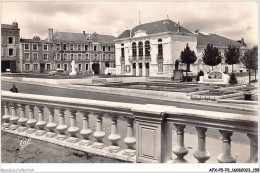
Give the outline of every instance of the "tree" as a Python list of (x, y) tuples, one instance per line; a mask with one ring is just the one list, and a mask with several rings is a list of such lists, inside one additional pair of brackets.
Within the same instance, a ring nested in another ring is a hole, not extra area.
[(251, 83), (251, 70), (255, 70), (255, 73), (258, 68), (258, 47), (256, 46), (255, 45), (252, 49), (248, 50), (244, 53), (244, 55), (241, 59), (241, 61), (244, 65), (249, 71), (249, 86)]
[(238, 64), (240, 62), (240, 58), (241, 54), (239, 47), (238, 47), (234, 45), (229, 45), (227, 51), (226, 49), (224, 53), (225, 57), (225, 63), (230, 64), (228, 65), (232, 65), (232, 74), (233, 72), (233, 66), (234, 64)]
[(212, 72), (213, 70), (213, 66), (215, 66), (221, 63), (222, 59), (222, 57), (221, 53), (217, 47), (213, 47), (213, 45), (212, 44), (208, 44), (206, 49), (204, 51), (202, 59), (205, 64), (211, 66), (212, 66)]
[(191, 51), (189, 45), (188, 47), (188, 42), (185, 49), (184, 47), (184, 49), (181, 53), (180, 58), (182, 62), (183, 63), (187, 64), (186, 73), (186, 82), (187, 80), (187, 72), (190, 71), (190, 64), (194, 64), (192, 63), (196, 62), (197, 58), (194, 51)]

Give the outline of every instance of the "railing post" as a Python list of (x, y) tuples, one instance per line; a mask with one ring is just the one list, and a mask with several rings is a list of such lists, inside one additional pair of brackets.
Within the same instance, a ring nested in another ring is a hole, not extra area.
[(70, 115), (71, 121), (70, 126), (68, 130), (68, 131), (72, 137), (76, 137), (76, 135), (79, 130), (79, 129), (76, 125), (76, 116), (77, 110), (70, 110), (71, 116)]
[(133, 124), (134, 118), (132, 117), (125, 117), (125, 118), (127, 121), (127, 136), (124, 140), (125, 144), (126, 142), (127, 148), (126, 150), (125, 148), (125, 153), (135, 153), (136, 151), (134, 147), (134, 146), (136, 142), (136, 138), (134, 137), (134, 133)]
[(10, 106), (9, 102), (5, 102), (4, 100), (3, 104), (4, 102), (4, 116), (2, 118), (4, 122), (2, 126), (5, 127), (9, 127), (10, 125), (10, 117), (11, 119), (10, 110)]
[(40, 105), (36, 107), (38, 107), (38, 123), (37, 121), (36, 125), (40, 130), (44, 130), (44, 128), (46, 124), (46, 122), (44, 120), (43, 112), (44, 106)]
[(83, 112), (83, 127), (81, 131), (80, 132), (80, 133), (83, 137), (84, 139), (88, 140), (90, 135), (91, 135), (92, 131), (89, 127), (89, 113), (87, 112)]
[(120, 149), (120, 148), (117, 143), (118, 143), (118, 142), (121, 138), (121, 137), (118, 133), (117, 121), (118, 117), (117, 115), (112, 115), (111, 120), (111, 133), (108, 137), (108, 141), (109, 139), (112, 144), (112, 146), (109, 146), (109, 149), (114, 152), (118, 152)]
[(54, 120), (54, 118), (55, 108), (51, 107), (47, 107), (47, 108), (49, 111), (49, 121), (47, 125), (46, 126), (49, 130), (51, 132), (55, 132), (55, 127), (56, 129), (57, 125)]
[(96, 126), (96, 132), (92, 135), (96, 138), (97, 142), (94, 143), (94, 147), (99, 148), (103, 148), (104, 146), (104, 144), (102, 140), (105, 136), (105, 132), (103, 130), (102, 119), (103, 115), (101, 114), (97, 114), (96, 117), (97, 117)]
[(249, 136), (250, 142), (250, 157), (248, 161), (246, 162), (249, 163), (257, 163), (258, 161), (258, 135), (251, 134), (247, 134), (248, 138)]
[(59, 111), (59, 125), (57, 126), (57, 130), (58, 130), (60, 134), (65, 134), (65, 132), (68, 128), (68, 127), (65, 123), (64, 115), (65, 109), (64, 108), (60, 108)]
[(177, 132), (176, 130), (177, 136), (177, 144), (174, 148), (173, 146), (173, 153), (178, 157), (173, 161), (176, 163), (187, 163), (187, 160), (184, 159), (184, 157), (188, 152), (189, 151), (185, 148), (184, 143), (184, 129), (186, 126), (187, 125), (179, 124), (174, 124), (175, 128), (176, 126)]
[(136, 121), (136, 162), (153, 163), (164, 163), (172, 161), (172, 130), (170, 124), (166, 120), (166, 114), (160, 110), (162, 110), (161, 106), (153, 105), (140, 105), (133, 107), (132, 111)]
[(19, 117), (17, 115), (17, 104), (16, 103), (12, 103), (12, 115), (10, 119), (11, 124), (10, 129), (17, 129), (19, 127), (17, 123), (19, 119)]
[(18, 128), (22, 131), (23, 131), (27, 129), (26, 124), (26, 123), (28, 120), (25, 115), (25, 106), (27, 105), (23, 104), (18, 104), (18, 107), (20, 107), (20, 119), (18, 121), (19, 125), (20, 123), (22, 127)]
[(29, 105), (29, 121), (28, 119), (27, 123), (30, 128), (34, 128), (37, 121), (34, 117), (34, 105)]
[(207, 128), (200, 127), (196, 127), (196, 129), (198, 133), (198, 150), (194, 153), (194, 157), (200, 162), (198, 163), (203, 163), (207, 161), (210, 157), (210, 153), (208, 152), (206, 152), (206, 144), (205, 140), (206, 135), (205, 134), (207, 130)]
[(235, 163), (236, 161), (231, 155), (231, 137), (233, 133), (234, 132), (222, 130), (219, 130), (220, 134), (221, 132), (222, 138), (222, 154), (217, 157), (219, 158), (217, 158), (220, 163)]

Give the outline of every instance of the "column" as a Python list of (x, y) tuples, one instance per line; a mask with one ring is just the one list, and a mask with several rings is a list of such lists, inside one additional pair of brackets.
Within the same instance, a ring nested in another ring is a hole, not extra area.
[(59, 125), (57, 126), (57, 130), (58, 130), (60, 134), (65, 134), (65, 130), (66, 131), (68, 127), (65, 123), (64, 115), (65, 109), (64, 108), (60, 108), (59, 111)]
[(133, 121), (135, 120), (131, 117), (125, 117), (125, 118), (127, 121), (127, 136), (124, 140), (125, 144), (126, 142), (127, 148), (126, 150), (125, 148), (125, 153), (135, 153), (136, 151), (134, 147), (134, 146), (136, 142), (136, 138), (134, 136)]
[(249, 137), (250, 141), (250, 157), (248, 161), (246, 162), (249, 163), (257, 163), (258, 161), (258, 135), (248, 134), (246, 135)]
[(17, 115), (17, 104), (16, 103), (12, 103), (12, 107), (11, 105), (12, 111), (12, 115), (10, 119), (11, 124), (10, 128), (13, 129), (14, 129), (18, 128), (18, 124), (17, 123), (19, 119), (19, 117)]
[(233, 133), (234, 132), (222, 130), (219, 130), (220, 134), (221, 132), (222, 138), (222, 154), (217, 157), (219, 158), (217, 158), (220, 163), (235, 163), (236, 161), (231, 155), (231, 137)]
[(87, 112), (83, 112), (83, 127), (81, 131), (80, 132), (80, 133), (83, 137), (84, 139), (88, 140), (90, 135), (91, 135), (92, 131), (89, 126), (89, 113)]
[(37, 121), (36, 125), (40, 130), (44, 130), (45, 125), (48, 124), (44, 121), (44, 117), (43, 112), (44, 106), (40, 105), (38, 107), (38, 123)]
[(97, 147), (99, 144), (100, 148), (102, 146), (104, 146), (104, 144), (102, 140), (105, 136), (105, 132), (103, 131), (102, 116), (104, 115), (100, 114), (97, 114), (96, 117), (97, 117), (96, 126), (96, 132), (92, 135), (96, 138), (97, 142), (95, 144)]
[(11, 119), (10, 111), (9, 102), (4, 102), (6, 101), (3, 102), (4, 106), (4, 116), (2, 118), (4, 122), (2, 126), (5, 127), (9, 127), (10, 125), (10, 117)]
[(205, 134), (207, 130), (207, 128), (200, 127), (196, 127), (196, 129), (198, 133), (198, 150), (194, 153), (194, 157), (200, 162), (198, 163), (203, 163), (207, 161), (210, 157), (210, 156), (209, 152), (206, 152), (206, 141), (205, 143), (206, 139), (205, 140), (206, 135)]
[(28, 119), (27, 123), (30, 128), (34, 128), (37, 121), (34, 117), (34, 106), (36, 105), (29, 105), (29, 121)]
[(26, 130), (27, 129), (26, 124), (26, 123), (28, 120), (25, 115), (25, 106), (27, 105), (23, 104), (18, 104), (18, 106), (20, 109), (20, 119), (18, 121), (19, 125), (20, 123), (22, 127), (21, 128), (20, 126), (21, 130)]
[(111, 119), (111, 133), (108, 137), (108, 138), (112, 144), (112, 146), (108, 147), (115, 152), (119, 151), (120, 147), (118, 146), (118, 142), (121, 138), (121, 137), (118, 133), (117, 121), (118, 117), (117, 115), (110, 115), (112, 116)]
[(76, 135), (79, 130), (79, 129), (76, 125), (76, 116), (77, 110), (70, 110), (70, 114), (71, 114), (70, 118), (71, 118), (70, 128), (68, 129), (68, 133), (69, 132), (71, 136), (76, 137)]
[(55, 108), (51, 107), (47, 107), (47, 108), (49, 111), (49, 121), (47, 125), (46, 126), (49, 130), (51, 132), (55, 132), (55, 127), (56, 129), (57, 125), (54, 120), (54, 114)]
[(177, 135), (177, 144), (174, 148), (173, 146), (173, 153), (178, 157), (173, 161), (176, 163), (187, 163), (187, 162), (184, 158), (184, 157), (188, 152), (189, 151), (185, 148), (184, 143), (184, 128), (187, 126), (180, 124), (174, 124), (175, 128), (176, 126), (177, 132), (176, 131)]

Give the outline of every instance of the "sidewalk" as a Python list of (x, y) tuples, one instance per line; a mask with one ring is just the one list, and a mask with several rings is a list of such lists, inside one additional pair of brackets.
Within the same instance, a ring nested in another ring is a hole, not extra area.
[(258, 111), (258, 105), (250, 105), (238, 104), (218, 103), (215, 101), (203, 101), (195, 100), (183, 99), (168, 97), (149, 95), (142, 95), (134, 93), (112, 93), (108, 91), (98, 90), (99, 86), (95, 86), (95, 90), (91, 87), (79, 85), (55, 85), (45, 84), (33, 82), (17, 81), (19, 80), (14, 81), (13, 79), (2, 77), (1, 79), (2, 81), (6, 81), (18, 83), (30, 84), (42, 86), (60, 88), (65, 89), (76, 90), (93, 92), (100, 93), (105, 93), (113, 95), (121, 95), (134, 97), (145, 98), (149, 99), (166, 101), (196, 105), (201, 105), (205, 106), (216, 107), (226, 109), (230, 109), (243, 111), (247, 111), (254, 112)]

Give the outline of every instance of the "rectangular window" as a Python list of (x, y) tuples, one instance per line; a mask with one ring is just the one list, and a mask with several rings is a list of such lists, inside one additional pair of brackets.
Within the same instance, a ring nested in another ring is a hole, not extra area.
[(78, 64), (78, 67), (79, 71), (82, 71), (82, 64)]
[(59, 52), (60, 48), (60, 44), (56, 44), (56, 50), (58, 50)]
[(50, 70), (51, 65), (49, 64), (47, 64), (47, 70)]
[(25, 59), (30, 59), (30, 53), (24, 53)]
[(81, 58), (81, 54), (78, 54), (78, 59), (80, 62)]
[(121, 65), (121, 73), (124, 74), (125, 72), (125, 64), (123, 62)]
[(87, 65), (84, 67), (86, 67), (86, 71), (90, 70), (89, 69), (89, 64), (85, 64)]
[(64, 64), (64, 71), (68, 71), (68, 64)]
[(60, 54), (57, 54), (57, 55), (56, 59), (59, 60), (60, 60)]
[(33, 53), (33, 60), (38, 60), (38, 54), (37, 53)]
[(88, 45), (85, 45), (85, 51), (88, 51)]
[(110, 51), (110, 46), (108, 46), (108, 51)]
[(164, 63), (160, 62), (158, 64), (158, 72), (163, 72), (163, 64)]
[(81, 45), (78, 45), (78, 51), (81, 51)]
[(44, 60), (48, 60), (48, 54), (43, 54), (43, 58)]
[(97, 51), (97, 46), (94, 46), (94, 51)]
[(57, 68), (60, 69), (61, 68), (61, 64), (57, 64)]
[(33, 50), (37, 50), (38, 49), (37, 44), (33, 44)]
[(37, 71), (38, 69), (38, 64), (34, 64), (33, 68), (34, 66), (34, 71)]
[(8, 44), (14, 44), (13, 37), (8, 37)]
[(106, 60), (106, 56), (107, 55), (103, 54), (103, 60)]
[(107, 55), (109, 56), (109, 60), (111, 60), (111, 54)]
[(26, 50), (29, 50), (29, 44), (25, 44), (24, 47), (25, 45), (24, 49)]
[(63, 44), (63, 50), (67, 50), (67, 45), (65, 44)]
[(13, 48), (9, 48), (9, 56), (14, 56), (14, 49)]
[(105, 46), (103, 46), (103, 51), (105, 51)]
[(30, 64), (25, 64), (25, 70), (28, 71), (30, 70)]
[(89, 58), (89, 55), (87, 53), (86, 55), (86, 60), (90, 59)]
[(47, 51), (48, 49), (48, 45), (43, 45), (43, 50)]
[(121, 48), (121, 57), (125, 57), (125, 55), (124, 48)]
[(64, 60), (67, 60), (67, 54), (64, 54)]
[(70, 50), (73, 50), (74, 49), (74, 45), (72, 44), (70, 44)]
[(74, 55), (72, 53), (70, 58), (72, 59), (70, 60), (74, 60)]

